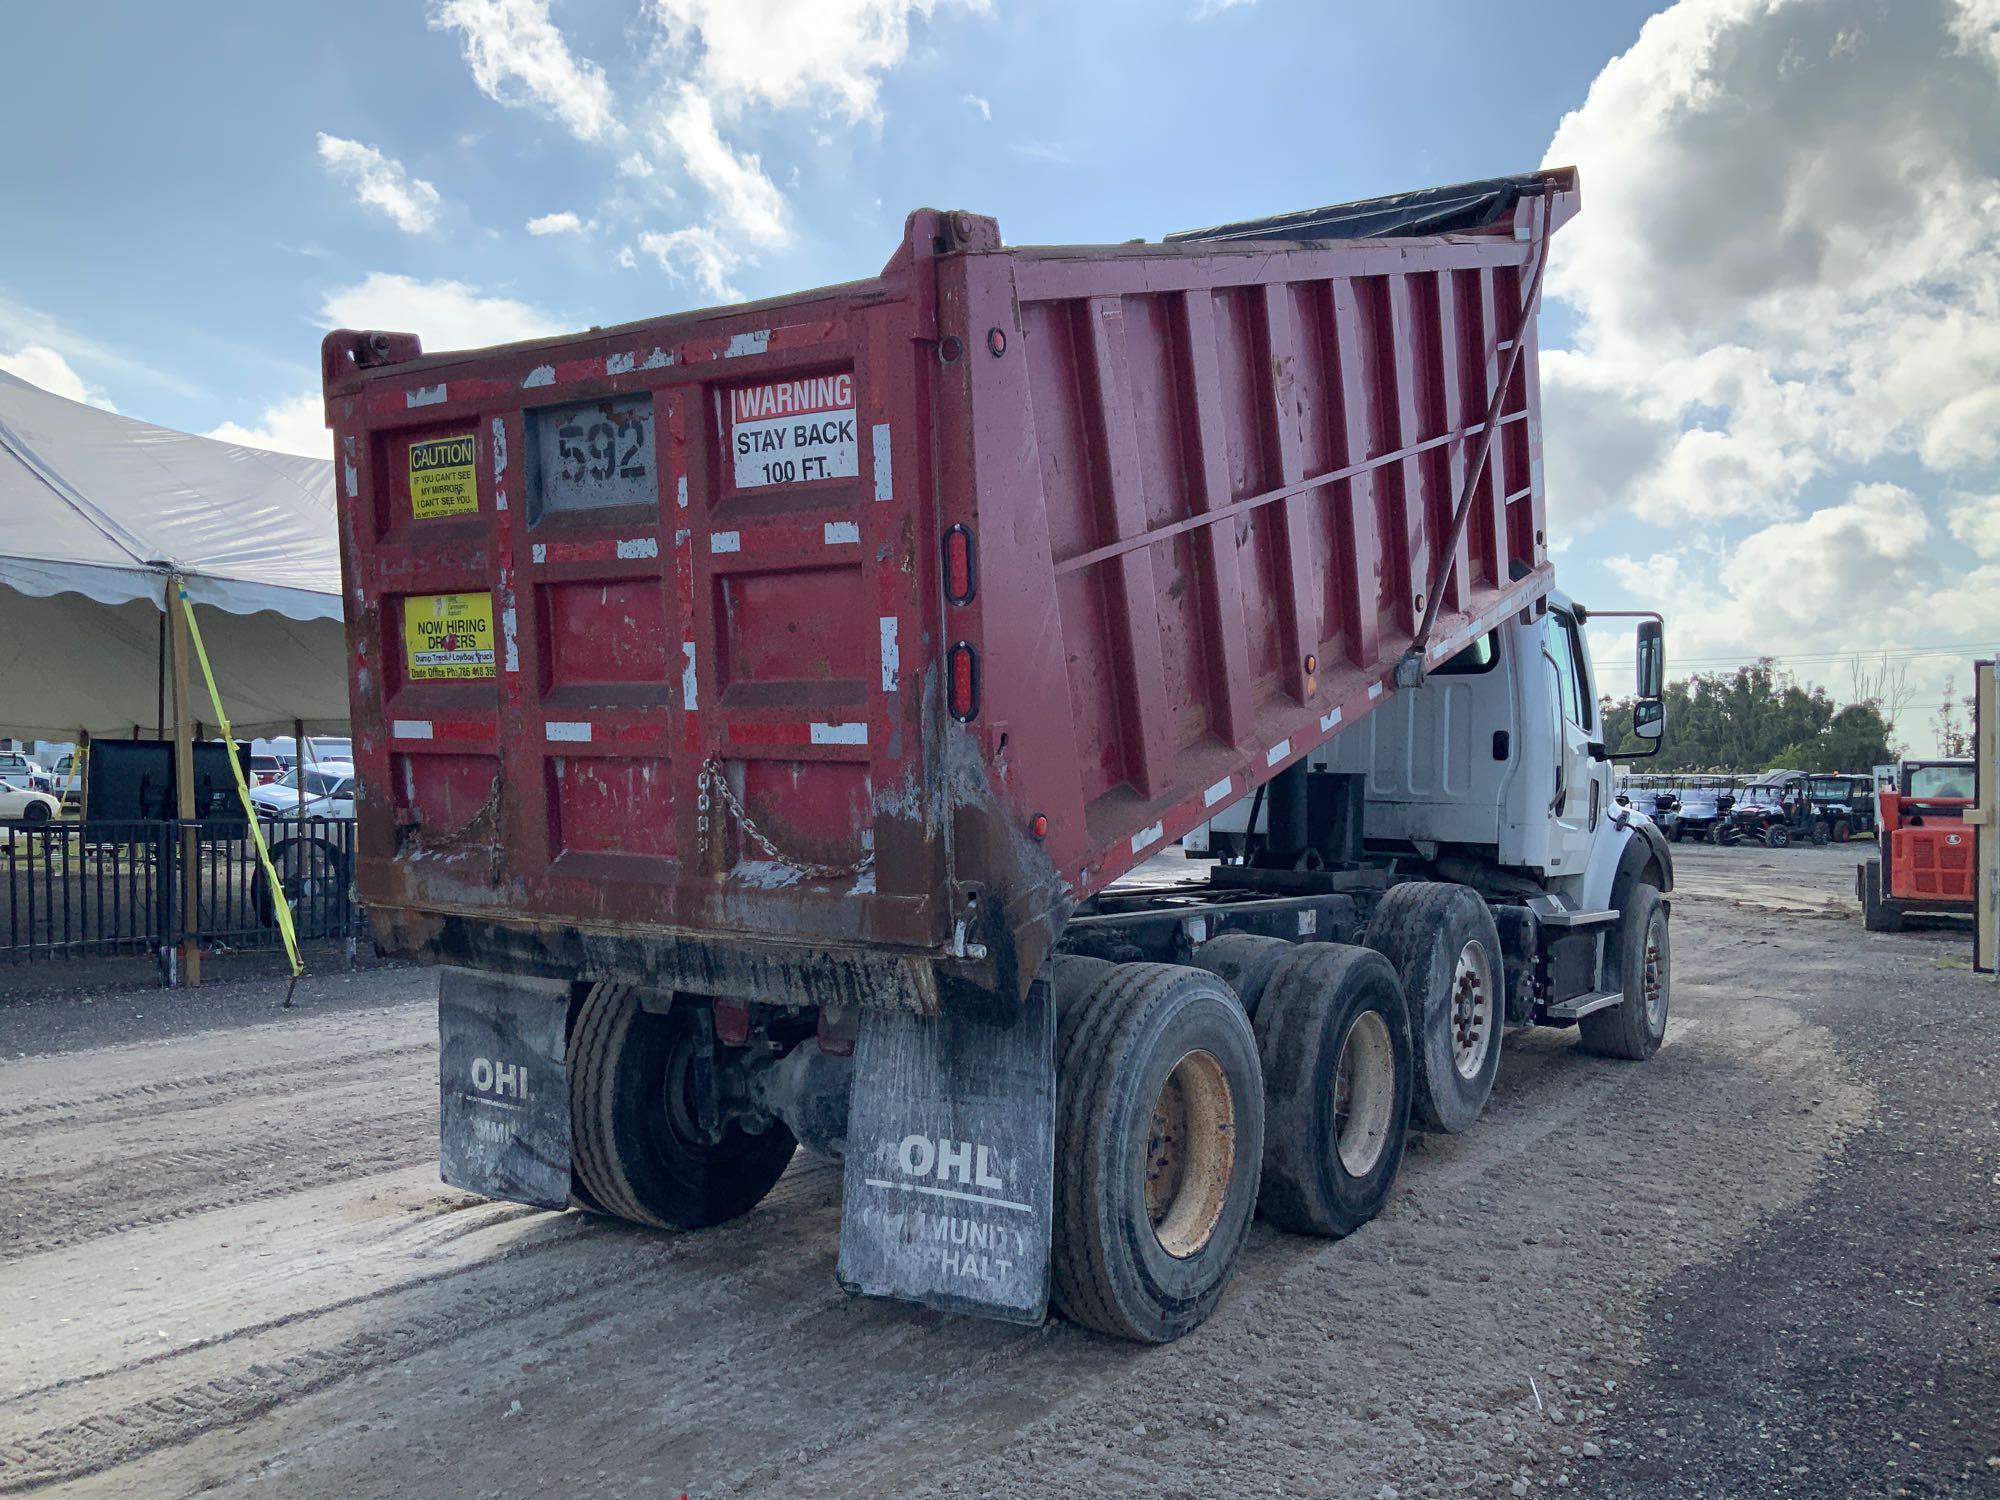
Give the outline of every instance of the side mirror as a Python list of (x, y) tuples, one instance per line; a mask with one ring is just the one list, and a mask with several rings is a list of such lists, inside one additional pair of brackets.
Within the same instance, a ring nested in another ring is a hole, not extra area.
[(1634, 704), (1633, 715), (1633, 732), (1639, 738), (1657, 742), (1663, 737), (1665, 724), (1665, 710), (1663, 701), (1655, 697), (1641, 700)]
[(1661, 699), (1664, 691), (1664, 648), (1662, 623), (1654, 619), (1645, 619), (1639, 624), (1637, 632), (1637, 673), (1636, 696), (1641, 699)]

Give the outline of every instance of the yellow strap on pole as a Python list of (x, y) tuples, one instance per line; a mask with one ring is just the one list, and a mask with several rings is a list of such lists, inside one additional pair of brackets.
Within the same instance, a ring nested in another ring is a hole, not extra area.
[(223, 707), (190, 600), (183, 585), (177, 591), (187, 623), (191, 641), (212, 701), (238, 792), (262, 869), (271, 891), (274, 914), (284, 941), (294, 981), (303, 973), (292, 913), (266, 843), (237, 753), (232, 730)]

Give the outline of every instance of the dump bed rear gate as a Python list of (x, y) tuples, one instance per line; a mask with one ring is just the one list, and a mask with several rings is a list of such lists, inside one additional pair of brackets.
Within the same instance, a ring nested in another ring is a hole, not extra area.
[[(334, 333), (324, 355), (341, 465), (357, 749), (366, 791), (358, 882), (392, 948), (547, 973), (616, 972), (725, 995), (821, 982), (825, 997), (931, 1009), (955, 980), (1018, 996), (1073, 905), (1367, 711), (1391, 686), (1449, 551), (1454, 560), (1426, 657), (1437, 661), (1546, 590), (1531, 278), (1574, 198), (1572, 178), (1556, 172), (1516, 182), (1478, 233), (1371, 242), (1004, 249), (990, 219), (920, 212), (882, 278), (777, 301), (540, 344), (418, 359), (408, 336)], [(1451, 517), (1491, 403), (1499, 416), (1491, 457), (1454, 544)]]

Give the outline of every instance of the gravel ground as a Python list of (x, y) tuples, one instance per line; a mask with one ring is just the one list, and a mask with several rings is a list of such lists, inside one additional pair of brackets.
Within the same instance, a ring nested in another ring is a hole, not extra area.
[(42, 1006), (0, 1005), (0, 1178), (0, 1274), (10, 1325), (0, 1356), (0, 1487), (66, 1494), (539, 1495), (560, 1483), (597, 1495), (1433, 1495), (2000, 1494), (1994, 1102), (2000, 994), (1968, 971), (1961, 934), (1866, 935), (1851, 905), (1852, 851), (1678, 850), (1675, 1018), (1662, 1054), (1643, 1067), (1588, 1058), (1560, 1031), (1511, 1033), (1492, 1108), (1467, 1136), (1417, 1139), (1389, 1210), (1361, 1234), (1331, 1245), (1257, 1230), (1236, 1283), (1209, 1324), (1174, 1347), (1138, 1350), (1057, 1323), (1029, 1331), (842, 1297), (833, 1284), (839, 1173), (803, 1156), (765, 1204), (738, 1224), (684, 1238), (483, 1201), (437, 1184), (431, 977), (396, 969), (314, 981), (286, 1014), (267, 982), (192, 1002), (138, 991), (55, 1024)]

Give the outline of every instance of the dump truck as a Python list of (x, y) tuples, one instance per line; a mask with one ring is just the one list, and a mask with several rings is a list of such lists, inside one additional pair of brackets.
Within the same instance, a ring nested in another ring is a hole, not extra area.
[[(441, 1176), (492, 1197), (693, 1231), (751, 1211), (803, 1146), (844, 1164), (838, 1278), (850, 1291), (1031, 1324), (1056, 1311), (1105, 1334), (1165, 1342), (1200, 1324), (1227, 1286), (1253, 1214), (1300, 1233), (1339, 1237), (1367, 1223), (1392, 1188), (1409, 1126), (1465, 1130), (1488, 1099), (1508, 1025), (1575, 1026), (1590, 1052), (1643, 1060), (1663, 1039), (1670, 989), (1669, 852), (1650, 822), (1615, 806), (1580, 610), (1554, 592), (1542, 478), (1535, 312), (1552, 236), (1578, 208), (1575, 172), (1560, 169), (1111, 246), (1013, 247), (977, 213), (918, 210), (880, 276), (806, 293), (478, 351), (426, 353), (408, 332), (340, 329), (322, 345), (327, 420), (335, 435), (360, 808), (355, 881), (383, 951), (440, 967)], [(1257, 860), (1197, 877), (1164, 855), (1219, 807), (1260, 795), (1270, 810)], [(1658, 619), (1638, 624), (1640, 734), (1661, 733)]]

